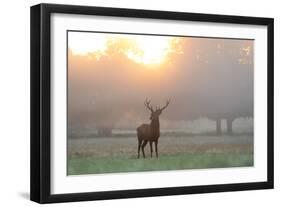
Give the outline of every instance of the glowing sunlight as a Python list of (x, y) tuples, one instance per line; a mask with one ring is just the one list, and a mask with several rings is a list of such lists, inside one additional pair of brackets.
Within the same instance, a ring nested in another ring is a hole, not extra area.
[(112, 42), (118, 42), (120, 48), (117, 52), (122, 53), (135, 62), (139, 64), (150, 65), (158, 65), (164, 63), (169, 54), (172, 50), (173, 44), (177, 42), (175, 37), (161, 36), (132, 35), (122, 34), (116, 34), (94, 33), (82, 32), (70, 32), (68, 35), (68, 48), (72, 51), (74, 55), (86, 55), (90, 54), (95, 55), (97, 60), (103, 55), (111, 55), (108, 49), (110, 40)]

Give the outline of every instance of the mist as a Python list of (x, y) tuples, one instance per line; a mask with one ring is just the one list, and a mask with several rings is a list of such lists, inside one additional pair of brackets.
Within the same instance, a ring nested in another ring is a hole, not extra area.
[(135, 62), (118, 50), (96, 58), (95, 54), (89, 53), (85, 55), (74, 54), (70, 47), (68, 51), (68, 123), (70, 128), (80, 128), (87, 127), (96, 128), (107, 127), (115, 129), (134, 129), (141, 123), (148, 123), (150, 113), (144, 105), (144, 100), (149, 99), (153, 106), (163, 106), (168, 98), (172, 102), (160, 117), (161, 129), (185, 128), (200, 131), (208, 131), (213, 127), (217, 127), (217, 131), (229, 127), (233, 121), (234, 128), (243, 123), (252, 127), (253, 109), (253, 95), (254, 75), (253, 54), (254, 40), (248, 40), (181, 37), (177, 47), (180, 47), (181, 53), (170, 53), (166, 64), (149, 66)]

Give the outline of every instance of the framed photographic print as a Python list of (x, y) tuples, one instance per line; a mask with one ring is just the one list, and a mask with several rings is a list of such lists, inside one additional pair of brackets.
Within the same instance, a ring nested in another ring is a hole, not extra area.
[(44, 203), (125, 198), (262, 189), (273, 189), (273, 19), (269, 18), (233, 16), (112, 8), (46, 4), (31, 6), (31, 200)]

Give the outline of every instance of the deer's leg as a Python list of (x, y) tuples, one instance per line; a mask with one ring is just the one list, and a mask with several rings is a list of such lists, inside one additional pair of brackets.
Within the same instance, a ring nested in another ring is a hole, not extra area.
[(140, 156), (140, 149), (142, 144), (142, 140), (139, 139), (138, 142), (138, 159)]
[(153, 148), (152, 141), (149, 141), (150, 146), (151, 158), (153, 153)]
[(158, 159), (158, 141), (159, 140), (155, 141), (155, 148), (156, 156)]
[(144, 140), (141, 147), (142, 149), (143, 156), (145, 159), (145, 156), (144, 149), (148, 141), (146, 140)]

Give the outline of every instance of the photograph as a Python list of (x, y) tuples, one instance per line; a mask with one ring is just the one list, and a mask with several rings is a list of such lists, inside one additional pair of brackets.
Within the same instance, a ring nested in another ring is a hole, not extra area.
[(255, 39), (249, 39), (195, 36), (182, 36), (162, 34), (130, 33), (122, 33), (98, 31), (66, 30), (67, 87), (67, 176), (76, 175), (157, 171), (199, 170), (221, 168), (237, 168), (254, 167), (254, 53)]

